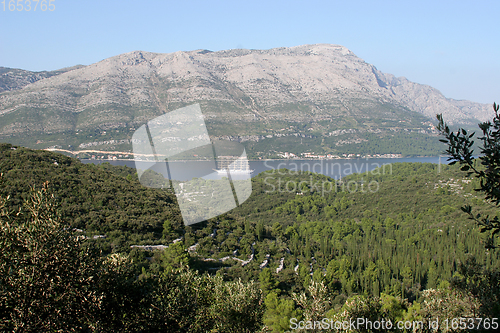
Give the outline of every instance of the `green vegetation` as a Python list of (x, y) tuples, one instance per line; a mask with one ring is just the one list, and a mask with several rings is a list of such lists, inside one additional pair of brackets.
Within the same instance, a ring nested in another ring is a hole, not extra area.
[[(252, 332), (259, 328), (263, 311), (261, 291), (255, 283), (245, 283), (238, 280), (226, 282), (219, 276), (201, 275), (182, 266), (177, 269), (165, 267), (156, 275), (140, 271), (128, 255), (117, 253), (104, 255), (91, 243), (86, 243), (83, 237), (74, 232), (61, 218), (55, 208), (56, 197), (48, 193), (48, 184), (44, 183), (40, 190), (31, 189), (20, 210), (11, 212), (9, 197), (0, 196), (0, 294), (0, 330), (19, 332), (90, 332), (177, 332), (181, 331), (204, 332), (213, 330), (236, 332)], [(167, 250), (165, 256), (172, 263), (180, 257), (182, 253), (170, 258)]]
[[(435, 156), (441, 154), (442, 146), (435, 132), (431, 131), (429, 119), (422, 115), (402, 107), (366, 100), (351, 100), (349, 106), (350, 110), (333, 102), (316, 105), (312, 103), (289, 103), (270, 107), (261, 105), (261, 113), (257, 112), (250, 102), (245, 102), (246, 96), (232, 102), (199, 100), (188, 104), (199, 103), (204, 114), (209, 135), (213, 138), (241, 140), (250, 158), (277, 158), (279, 152), (330, 154), (358, 153), (363, 154), (379, 154), (394, 153), (406, 156), (424, 155)], [(80, 113), (69, 112), (65, 109), (55, 109), (51, 106), (46, 108), (39, 107), (37, 113), (28, 107), (17, 108), (15, 113), (7, 113), (2, 116), (2, 125), (26, 123), (25, 127), (30, 129), (29, 133), (15, 134), (5, 134), (0, 130), (0, 141), (37, 149), (55, 147), (72, 151), (85, 150), (132, 152), (132, 145), (130, 141), (135, 130), (147, 121), (165, 113), (156, 106), (148, 103), (139, 108), (111, 103), (87, 108)], [(168, 109), (173, 110), (189, 105), (186, 103), (169, 103)], [(158, 87), (158, 91), (166, 91), (168, 85), (163, 83)], [(343, 130), (350, 131), (344, 134), (334, 133)], [(76, 92), (67, 91), (68, 96)], [(52, 131), (46, 130), (57, 125)]]
[[(459, 129), (455, 135), (444, 122), (442, 115), (437, 116), (439, 123), (438, 128), (445, 138), (440, 140), (448, 145), (447, 153), (451, 156), (452, 164), (459, 162), (461, 166), (461, 170), (467, 172), (468, 176), (474, 175), (480, 182), (480, 187), (476, 190), (485, 193), (485, 199), (490, 201), (498, 207), (500, 206), (500, 123), (499, 106), (494, 103), (493, 107), (495, 114), (492, 122), (488, 121), (478, 125), (484, 135), (478, 139), (482, 142), (480, 149), (481, 156), (476, 160), (473, 158), (474, 150), (473, 148), (474, 144), (473, 140), (475, 133), (470, 134), (464, 129)], [(473, 214), (471, 205), (466, 205), (461, 209), (468, 214), (470, 219), (476, 221), (481, 228), (481, 232), (489, 231), (491, 236), (487, 245), (488, 248), (497, 248), (494, 244), (494, 236), (500, 232), (500, 221), (497, 215), (492, 217), (488, 215), (484, 217), (479, 213)]]
[[(44, 151), (35, 151), (3, 144), (0, 147), (0, 170), (3, 174), (4, 181), (0, 189), (0, 194), (4, 197), (10, 196), (9, 208), (17, 211), (28, 196), (31, 185), (39, 188), (46, 180), (59, 203), (61, 220), (68, 222), (72, 228), (83, 229), (86, 236), (105, 234), (114, 241), (106, 241), (107, 252), (123, 252), (129, 243), (142, 244), (151, 240), (169, 241), (178, 237), (182, 231), (180, 215), (174, 195), (166, 191), (144, 188), (137, 180), (134, 169), (122, 167), (115, 168), (107, 164), (100, 166), (82, 164), (77, 160), (62, 155)], [(163, 224), (168, 219), (172, 224), (172, 233), (162, 240)]]
[[(282, 169), (263, 173), (252, 179), (253, 192), (248, 200), (232, 211), (204, 222), (188, 226), (182, 224), (175, 196), (169, 191), (141, 187), (133, 168), (87, 165), (61, 155), (2, 144), (0, 148), (0, 171), (3, 175), (0, 190), (1, 229), (0, 244), (0, 329), (12, 331), (149, 331), (226, 332), (287, 331), (292, 322), (305, 324), (328, 318), (334, 321), (358, 318), (422, 321), (425, 327), (438, 316), (440, 321), (459, 317), (474, 318), (497, 318), (499, 313), (498, 252), (484, 249), (488, 237), (460, 211), (460, 207), (470, 204), (483, 215), (498, 216), (498, 208), (478, 195), (479, 180), (466, 177), (459, 167), (416, 163), (397, 164), (336, 180), (317, 174)], [(141, 249), (130, 245), (168, 245), (164, 250)]]
[[(378, 134), (362, 133), (357, 136), (357, 141), (353, 143), (352, 136), (348, 134), (335, 137), (310, 136), (304, 137), (299, 137), (291, 136), (268, 139), (264, 139), (258, 142), (245, 142), (243, 143), (249, 152), (249, 158), (254, 158), (257, 156), (262, 156), (274, 158), (279, 158), (278, 152), (291, 152), (298, 155), (302, 153), (311, 152), (318, 154), (334, 154), (338, 155), (355, 153), (363, 155), (368, 154), (401, 154), (404, 156), (437, 156), (441, 153), (443, 149), (442, 145), (439, 141), (438, 137), (420, 133), (397, 132), (393, 133), (382, 133)], [(341, 144), (335, 145), (340, 142), (346, 142)]]

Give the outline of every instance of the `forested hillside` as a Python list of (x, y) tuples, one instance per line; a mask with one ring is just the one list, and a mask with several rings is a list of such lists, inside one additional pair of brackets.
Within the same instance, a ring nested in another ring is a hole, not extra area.
[[(5, 196), (10, 195), (9, 206), (16, 211), (29, 195), (30, 186), (40, 187), (45, 181), (49, 182), (49, 189), (55, 195), (59, 208), (59, 213), (63, 221), (69, 223), (71, 227), (83, 230), (89, 236), (105, 234), (114, 241), (109, 243), (110, 251), (117, 252), (125, 250), (130, 242), (137, 242), (155, 240), (162, 237), (163, 225), (167, 220), (171, 222), (173, 230), (180, 233), (182, 223), (174, 195), (166, 191), (145, 188), (137, 180), (135, 169), (123, 167), (113, 167), (108, 164), (100, 165), (84, 164), (76, 159), (45, 151), (37, 151), (1, 143), (0, 148), (0, 172), (4, 174), (0, 191), (0, 195)], [(172, 240), (167, 237), (166, 241)]]
[[(318, 174), (293, 172), (285, 169), (265, 172), (252, 179), (252, 196), (238, 208), (211, 220), (184, 227), (174, 194), (167, 191), (141, 187), (133, 168), (86, 165), (62, 155), (1, 144), (0, 148), (2, 245), (0, 305), (2, 309), (0, 328), (20, 331), (23, 324), (31, 331), (75, 325), (77, 331), (178, 331), (201, 332), (216, 330), (227, 332), (285, 331), (290, 329), (291, 317), (305, 323), (329, 318), (342, 321), (357, 317), (420, 321), (426, 325), (437, 317), (443, 320), (462, 317), (498, 318), (498, 251), (485, 249), (484, 236), (459, 208), (469, 202), (484, 214), (496, 214), (494, 208), (475, 191), (477, 181), (465, 177), (458, 167), (416, 163), (387, 165), (371, 172), (352, 175), (339, 181)], [(85, 304), (78, 319), (62, 310), (57, 318), (65, 318), (64, 325), (56, 319), (36, 324), (24, 313), (51, 315), (46, 309), (61, 306), (54, 299), (54, 294), (37, 294), (38, 303), (31, 301), (30, 284), (21, 283), (28, 266), (36, 281), (45, 281), (44, 289), (67, 281), (66, 290), (78, 290)], [(65, 246), (61, 256), (75, 248), (87, 250), (74, 252), (83, 259), (72, 266), (86, 265), (89, 269), (51, 281), (45, 272), (68, 267), (54, 258), (50, 266), (43, 266), (44, 258), (22, 239), (38, 244), (53, 244), (55, 238)], [(29, 199), (43, 188), (39, 194), (52, 199), (55, 215), (44, 220), (32, 206), (45, 201)], [(131, 247), (133, 245), (166, 245), (163, 249)], [(54, 224), (53, 229), (42, 229), (43, 220)], [(30, 233), (44, 230), (44, 237)], [(92, 276), (97, 282), (88, 283), (87, 276)]]

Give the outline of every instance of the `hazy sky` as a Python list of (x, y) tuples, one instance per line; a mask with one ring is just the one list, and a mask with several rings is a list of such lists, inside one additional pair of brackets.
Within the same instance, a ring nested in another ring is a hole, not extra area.
[[(0, 66), (37, 70), (52, 70), (77, 64), (87, 65), (118, 54), (138, 50), (166, 53), (182, 50), (208, 49), (213, 51), (236, 48), (267, 49), (277, 47), (319, 43), (339, 44), (348, 48), (358, 56), (382, 71), (437, 88), (447, 97), (486, 103), (500, 102), (500, 1), (462, 1), (416, 0), (406, 1), (352, 0), (330, 1), (240, 1), (236, 0), (228, 1), (138, 1), (54, 0), (55, 10), (42, 12), (39, 2), (36, 12), (32, 10), (36, 2), (31, 0), (31, 11), (9, 11), (7, 0), (4, 7), (0, 2)], [(17, 1), (25, 6), (27, 1)]]

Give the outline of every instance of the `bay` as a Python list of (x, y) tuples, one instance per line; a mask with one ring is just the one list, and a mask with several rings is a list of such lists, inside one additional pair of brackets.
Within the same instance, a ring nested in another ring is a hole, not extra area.
[[(340, 179), (350, 174), (369, 172), (376, 168), (381, 167), (389, 173), (393, 164), (409, 162), (443, 164), (447, 164), (447, 157), (417, 157), (395, 158), (370, 158), (348, 159), (320, 159), (275, 160), (249, 161), (250, 170), (253, 170), (251, 177), (255, 176), (262, 172), (269, 170), (274, 170), (281, 173), (304, 171), (308, 171), (325, 175), (336, 179)], [(172, 179), (183, 181), (189, 180), (195, 177), (210, 179), (219, 179), (223, 177), (214, 171), (215, 167), (214, 162), (204, 161), (185, 161), (183, 162), (169, 162), (168, 165)], [(135, 168), (135, 160), (103, 160), (81, 159), (82, 163), (86, 164), (90, 163), (95, 164), (109, 163), (112, 165), (124, 166)], [(150, 169), (159, 172), (165, 168), (161, 168), (159, 163), (150, 162), (151, 164)], [(233, 176), (234, 179), (239, 179), (248, 178), (248, 175)], [(281, 169), (287, 169), (290, 171), (277, 171)]]

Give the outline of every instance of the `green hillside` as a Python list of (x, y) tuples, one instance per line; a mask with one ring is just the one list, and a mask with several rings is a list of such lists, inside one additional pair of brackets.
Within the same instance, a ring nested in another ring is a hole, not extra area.
[(161, 238), (165, 220), (170, 221), (175, 232), (167, 236), (166, 241), (176, 238), (181, 231), (182, 222), (174, 195), (168, 192), (143, 187), (138, 181), (134, 169), (104, 165), (83, 164), (79, 160), (70, 158), (63, 155), (44, 151), (37, 151), (5, 144), (0, 144), (0, 171), (3, 175), (0, 193), (3, 197), (10, 196), (9, 207), (17, 211), (28, 197), (31, 187), (40, 188), (47, 180), (49, 189), (54, 193), (58, 205), (61, 218), (73, 228), (85, 230), (85, 234), (89, 236), (107, 233), (109, 241), (109, 251), (117, 252), (126, 250), (130, 242), (137, 244)]
[[(236, 209), (208, 221), (184, 227), (174, 195), (166, 191), (142, 187), (136, 178), (135, 170), (123, 167), (86, 165), (62, 155), (1, 144), (0, 149), (1, 199), (9, 198), (2, 210), (2, 231), (18, 224), (21, 231), (30, 215), (16, 215), (25, 200), (30, 198), (30, 186), (41, 190), (43, 182), (48, 181), (48, 193), (53, 193), (61, 224), (71, 227), (52, 231), (57, 235), (64, 230), (67, 240), (75, 236), (88, 236), (77, 247), (91, 249), (78, 255), (90, 267), (99, 267), (94, 273), (96, 283), (67, 286), (88, 293), (80, 320), (68, 315), (80, 331), (173, 331), (203, 332), (214, 330), (227, 332), (284, 331), (290, 329), (290, 318), (311, 322), (325, 318), (341, 321), (362, 316), (374, 320), (381, 319), (422, 321), (426, 325), (437, 316), (441, 320), (463, 317), (498, 318), (498, 277), (499, 252), (485, 249), (484, 234), (458, 208), (468, 202), (484, 214), (499, 214), (474, 189), (478, 184), (455, 167), (416, 163), (395, 164), (366, 173), (348, 176), (339, 181), (318, 174), (293, 172), (283, 169), (261, 173), (252, 179), (253, 191), (249, 199)], [(19, 252), (5, 232), (1, 241), (5, 250), (0, 259), (2, 281), (0, 293), (0, 328), (14, 330), (18, 320), (29, 322), (31, 317), (21, 317), (20, 308), (35, 312), (58, 304), (51, 295), (39, 294), (41, 307), (18, 304), (11, 299), (28, 297), (28, 287), (14, 288), (27, 273), (11, 274), (6, 272), (27, 272), (24, 261), (11, 259), (35, 253), (26, 245), (17, 245), (26, 252)], [(161, 245), (169, 246), (163, 250), (141, 249), (130, 245)], [(44, 323), (31, 330), (48, 330)], [(40, 260), (33, 263), (35, 274)], [(58, 284), (50, 279), (47, 285)], [(60, 269), (54, 264), (52, 270)]]
[[(319, 119), (310, 113), (312, 105), (284, 105), (276, 108), (276, 112), (280, 111), (280, 116), (257, 120), (246, 117), (251, 110), (213, 102), (199, 101), (203, 110), (207, 115), (207, 129), (212, 140), (227, 139), (242, 141), (250, 158), (279, 158), (279, 153), (288, 152), (298, 155), (305, 152), (320, 154), (401, 154), (405, 156), (437, 156), (442, 152), (443, 147), (436, 134), (429, 129), (430, 121), (424, 116), (400, 107), (382, 104), (370, 104), (370, 108), (365, 110), (366, 115), (328, 115)], [(54, 121), (63, 123), (62, 128), (51, 132), (44, 131), (34, 128), (29, 133), (7, 134), (0, 133), (0, 141), (37, 149), (52, 147), (73, 151), (89, 150), (115, 151), (132, 153), (131, 139), (134, 132), (142, 123), (126, 123), (121, 127), (110, 129), (87, 125), (96, 119), (100, 119), (102, 115), (86, 111), (79, 113), (68, 112), (59, 114), (53, 110), (39, 108), (36, 113), (20, 108), (15, 112), (1, 115), (3, 126), (21, 121), (48, 126)], [(130, 118), (138, 118), (147, 108), (136, 109), (122, 107), (116, 112), (131, 114)], [(89, 158), (93, 153), (80, 153), (79, 158)], [(324, 105), (325, 109), (336, 109), (331, 105)], [(173, 105), (179, 108), (190, 104)], [(154, 114), (148, 114), (150, 118), (154, 118)], [(301, 111), (300, 116), (294, 109)], [(214, 119), (213, 114), (218, 114)]]

